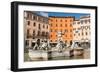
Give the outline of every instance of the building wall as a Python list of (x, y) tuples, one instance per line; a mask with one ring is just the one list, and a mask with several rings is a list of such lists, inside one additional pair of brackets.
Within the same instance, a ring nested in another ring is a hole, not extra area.
[(48, 39), (49, 30), (48, 19), (48, 18), (38, 15), (35, 13), (27, 11), (24, 12), (25, 16), (25, 20), (24, 21), (25, 25), (24, 29), (25, 27), (24, 31), (26, 32), (24, 32), (26, 44), (28, 47), (32, 47), (32, 43), (36, 42), (38, 38), (39, 39), (41, 40), (39, 41), (43, 41), (44, 39)]
[(82, 47), (83, 45), (83, 48), (90, 48), (91, 32), (91, 28), (90, 30), (91, 26), (90, 28), (91, 23), (90, 16), (81, 16), (79, 20), (75, 20), (73, 26), (73, 34), (74, 32), (73, 37), (73, 41), (76, 42), (80, 43)]
[(81, 27), (80, 20), (75, 20), (73, 26), (73, 42), (81, 42), (82, 34), (81, 35), (82, 32)]
[(23, 12), (25, 13), (24, 16), (25, 16), (24, 19), (25, 17), (24, 21), (25, 25), (24, 27), (25, 33), (24, 31), (26, 43), (24, 43), (30, 47), (32, 47), (32, 43), (37, 41), (37, 39), (41, 39), (41, 43), (44, 39), (46, 39), (50, 40), (50, 43), (57, 43), (58, 41), (58, 32), (61, 32), (62, 34), (61, 39), (62, 37), (62, 41), (66, 43), (71, 45), (72, 43), (72, 42), (76, 41), (77, 42), (89, 42), (91, 38), (90, 37), (90, 16), (84, 16), (80, 17), (80, 19), (79, 20), (75, 20), (74, 17), (49, 17), (49, 18), (38, 15), (34, 12), (35, 13), (28, 11)]
[(57, 34), (58, 36), (57, 32), (62, 32), (63, 36), (62, 34), (62, 40), (65, 42), (69, 43), (70, 45), (70, 43), (73, 39), (73, 25), (74, 17), (51, 17), (49, 18), (50, 30), (50, 40), (51, 42), (55, 42), (56, 43), (58, 38)]
[(91, 40), (91, 33), (90, 29), (91, 31), (90, 27), (91, 23), (90, 16), (84, 16), (86, 17), (82, 17), (81, 16), (80, 21), (81, 26), (82, 34), (81, 40), (85, 42), (87, 42)]

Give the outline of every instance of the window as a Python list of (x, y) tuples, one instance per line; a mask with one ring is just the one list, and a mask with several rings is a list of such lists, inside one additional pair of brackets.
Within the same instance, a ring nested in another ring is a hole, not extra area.
[(49, 34), (47, 33), (49, 32), (46, 32), (46, 36), (47, 38)]
[(72, 25), (73, 24), (70, 24), (70, 28)]
[(52, 36), (53, 35), (49, 36), (52, 37)]
[(64, 42), (67, 43), (67, 40)]
[(70, 22), (72, 22), (72, 19), (70, 19)]
[(89, 18), (88, 22), (89, 20), (89, 24), (91, 22)]
[(70, 45), (72, 45), (72, 39), (70, 42)]
[(74, 36), (76, 36), (75, 33)]
[(88, 35), (87, 31), (85, 34)]
[(60, 21), (62, 22), (62, 18)]
[(39, 23), (38, 29), (42, 29), (40, 27), (40, 25)]
[(35, 36), (35, 30), (33, 30), (33, 36)]
[(45, 34), (44, 30), (42, 33), (42, 36), (46, 35)]
[(40, 36), (40, 31), (38, 31), (38, 36)]
[(69, 31), (72, 32), (72, 29)]
[(64, 21), (67, 22), (67, 20)]
[(27, 34), (29, 34), (29, 29), (27, 29)]
[(30, 37), (29, 30), (28, 28), (27, 30), (27, 38), (29, 38)]
[(85, 20), (85, 24), (87, 24), (87, 20)]
[(76, 24), (76, 22), (73, 23)]
[(33, 20), (36, 20), (37, 19), (36, 16), (33, 16)]
[(57, 28), (57, 23), (56, 26)]
[(80, 28), (77, 29), (80, 30)]
[(47, 24), (47, 28), (48, 30), (48, 26)]
[(76, 30), (76, 28), (73, 28), (73, 30)]
[(35, 30), (33, 30), (33, 40), (35, 37)]
[(54, 20), (50, 19), (51, 22)]
[(30, 21), (28, 21), (27, 24), (30, 25)]
[(57, 38), (57, 35), (56, 36)]
[(67, 24), (65, 24), (65, 27), (67, 27)]
[(80, 22), (77, 22), (77, 24), (80, 24)]
[(33, 24), (34, 28), (36, 25), (35, 21)]
[(57, 18), (56, 21), (57, 23)]
[(84, 35), (83, 31), (82, 34), (83, 35)]
[(45, 28), (45, 25), (43, 25), (43, 28)]
[(82, 19), (80, 23), (83, 24), (83, 20)]

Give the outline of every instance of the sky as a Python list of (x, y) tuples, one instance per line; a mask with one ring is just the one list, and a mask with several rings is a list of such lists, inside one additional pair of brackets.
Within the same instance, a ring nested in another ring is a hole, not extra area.
[(70, 16), (74, 16), (76, 18), (74, 19), (79, 19), (81, 15), (82, 16), (91, 15), (88, 13), (70, 13), (58, 12), (37, 12), (38, 15), (39, 13), (39, 15), (47, 17), (52, 16), (62, 16), (60, 17), (64, 16), (62, 17)]

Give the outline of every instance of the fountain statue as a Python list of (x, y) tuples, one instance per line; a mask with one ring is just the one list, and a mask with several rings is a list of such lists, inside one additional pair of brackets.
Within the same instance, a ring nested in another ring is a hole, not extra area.
[(64, 43), (62, 37), (63, 34), (65, 34), (61, 32), (57, 32), (58, 37), (56, 38), (58, 38), (56, 47), (60, 53), (62, 51), (64, 47)]

